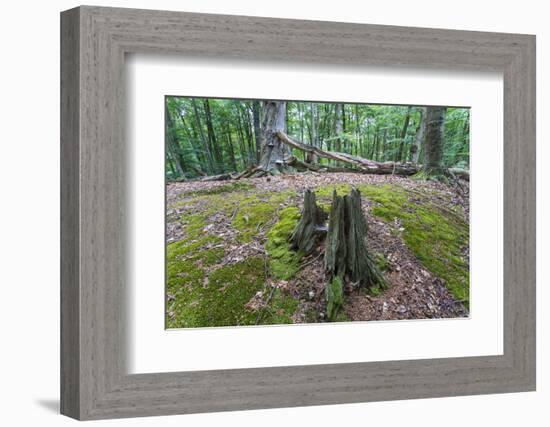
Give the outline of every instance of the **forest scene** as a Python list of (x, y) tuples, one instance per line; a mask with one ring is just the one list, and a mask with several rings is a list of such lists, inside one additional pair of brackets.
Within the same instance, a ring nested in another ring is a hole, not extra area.
[(388, 105), (325, 102), (204, 98), (165, 96), (166, 252), (166, 328), (181, 328), (469, 317), (469, 195), (470, 109), (465, 107)]

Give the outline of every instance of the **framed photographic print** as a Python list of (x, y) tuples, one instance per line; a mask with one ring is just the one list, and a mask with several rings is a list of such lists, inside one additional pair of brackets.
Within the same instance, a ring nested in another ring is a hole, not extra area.
[(535, 390), (535, 36), (82, 6), (62, 13), (61, 120), (62, 191), (61, 412), (76, 419), (98, 419)]

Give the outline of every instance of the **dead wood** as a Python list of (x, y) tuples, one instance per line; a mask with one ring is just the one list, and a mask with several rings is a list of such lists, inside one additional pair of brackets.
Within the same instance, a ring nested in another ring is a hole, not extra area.
[(280, 130), (277, 135), (282, 142), (289, 146), (310, 154), (348, 164), (353, 166), (362, 173), (381, 174), (412, 175), (418, 172), (419, 167), (410, 163), (397, 163), (392, 161), (386, 162), (377, 162), (349, 154), (337, 152), (325, 151), (317, 147), (308, 145), (294, 140)]
[(324, 236), (327, 230), (325, 223), (327, 216), (325, 212), (316, 203), (315, 193), (308, 189), (305, 193), (304, 198), (304, 205), (301, 217), (290, 238), (291, 249), (300, 251), (306, 255), (310, 255), (318, 245), (319, 240)]
[(327, 242), (325, 252), (325, 269), (331, 278), (338, 277), (346, 278), (352, 282), (357, 283), (361, 286), (370, 287), (376, 286), (385, 287), (386, 282), (368, 250), (366, 244), (366, 239), (368, 228), (367, 222), (362, 210), (360, 192), (356, 189), (352, 189), (351, 194), (341, 197), (334, 191), (329, 220)]

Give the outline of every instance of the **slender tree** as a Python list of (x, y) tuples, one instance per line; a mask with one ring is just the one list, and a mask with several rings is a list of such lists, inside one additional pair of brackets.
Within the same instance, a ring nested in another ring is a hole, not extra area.
[(444, 130), (446, 107), (427, 107), (426, 112), (426, 127), (425, 132), (424, 155), (423, 173), (428, 177), (434, 177), (436, 178), (444, 174), (442, 161), (443, 135)]
[(260, 115), (261, 105), (259, 100), (255, 100), (252, 102), (253, 114), (254, 133), (256, 148), (256, 163), (259, 163), (260, 159), (261, 149), (261, 132), (260, 119)]
[(425, 130), (426, 126), (426, 107), (419, 107), (419, 120), (418, 125), (416, 131), (415, 141), (410, 150), (411, 160), (413, 163), (417, 164), (419, 163), (420, 155), (424, 139)]
[(408, 126), (409, 126), (410, 118), (411, 107), (409, 106), (406, 113), (404, 121), (402, 131), (401, 129), (399, 148), (397, 154), (393, 161), (400, 162), (403, 160), (403, 151), (407, 134)]

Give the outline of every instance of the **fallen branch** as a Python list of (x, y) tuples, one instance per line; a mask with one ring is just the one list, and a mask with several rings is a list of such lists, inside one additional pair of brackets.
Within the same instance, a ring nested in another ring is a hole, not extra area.
[[(410, 163), (397, 163), (392, 161), (386, 162), (378, 162), (355, 156), (345, 153), (326, 151), (314, 146), (307, 145), (301, 142), (294, 140), (283, 132), (279, 131), (277, 135), (282, 142), (291, 147), (302, 151), (308, 153), (321, 157), (352, 165), (361, 173), (380, 174), (412, 175), (418, 172), (419, 167)], [(319, 167), (324, 169), (324, 166)]]

